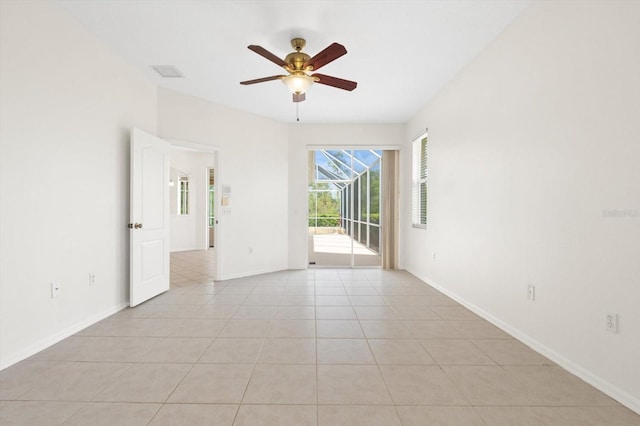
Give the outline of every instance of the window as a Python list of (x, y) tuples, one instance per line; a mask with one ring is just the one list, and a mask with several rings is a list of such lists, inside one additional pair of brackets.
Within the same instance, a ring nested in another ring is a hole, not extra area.
[(179, 176), (179, 208), (178, 210), (180, 215), (189, 215), (189, 176)]
[(426, 228), (427, 222), (427, 179), (428, 175), (427, 166), (427, 134), (425, 133), (418, 138), (413, 142), (412, 165), (412, 226), (420, 228)]
[(209, 169), (209, 178), (208, 201), (208, 205), (209, 203), (208, 209), (209, 227), (213, 227), (215, 223), (215, 188), (214, 173), (214, 169)]
[(214, 211), (215, 205), (215, 186), (210, 184), (208, 193), (209, 209), (208, 213), (209, 221), (209, 227), (213, 227), (215, 223), (215, 215)]

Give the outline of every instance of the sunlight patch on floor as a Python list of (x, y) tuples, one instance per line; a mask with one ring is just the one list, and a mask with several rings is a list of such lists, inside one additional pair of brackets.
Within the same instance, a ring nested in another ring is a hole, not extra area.
[[(347, 235), (339, 234), (330, 234), (326, 235), (313, 235), (313, 246), (314, 252), (321, 253), (351, 254), (351, 243), (352, 239)], [(354, 254), (376, 256), (379, 255), (360, 243), (354, 240), (353, 243), (353, 248)]]

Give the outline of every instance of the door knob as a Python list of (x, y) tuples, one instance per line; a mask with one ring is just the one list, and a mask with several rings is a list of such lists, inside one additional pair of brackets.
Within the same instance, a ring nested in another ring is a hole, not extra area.
[(136, 229), (140, 229), (144, 226), (140, 223), (136, 223), (135, 225), (134, 223), (134, 228)]

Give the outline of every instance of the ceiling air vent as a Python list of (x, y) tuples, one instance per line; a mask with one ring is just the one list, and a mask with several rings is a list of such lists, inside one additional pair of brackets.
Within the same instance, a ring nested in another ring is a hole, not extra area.
[(163, 77), (166, 78), (180, 78), (184, 77), (178, 69), (173, 66), (169, 65), (155, 65), (151, 67)]

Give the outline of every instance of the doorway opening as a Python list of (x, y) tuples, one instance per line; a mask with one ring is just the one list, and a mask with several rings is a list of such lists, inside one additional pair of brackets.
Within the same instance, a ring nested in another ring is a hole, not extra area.
[[(170, 226), (171, 284), (180, 286), (211, 280), (218, 276), (218, 256), (216, 240), (217, 236), (215, 174), (217, 163), (217, 152), (211, 148), (189, 143), (176, 142), (172, 143), (169, 154), (170, 170), (170, 213), (169, 218)], [(185, 270), (175, 262), (176, 259), (193, 263), (193, 270)]]
[(382, 206), (381, 187), (383, 152), (379, 150), (367, 149), (358, 150), (336, 149), (309, 150), (308, 225), (309, 253), (309, 265), (317, 267), (382, 267), (382, 227), (381, 216)]

